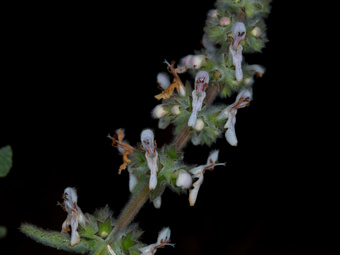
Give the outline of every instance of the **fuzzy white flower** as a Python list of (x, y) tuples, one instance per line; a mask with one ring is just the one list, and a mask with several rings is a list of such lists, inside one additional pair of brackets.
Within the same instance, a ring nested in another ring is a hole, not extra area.
[(152, 111), (152, 117), (156, 119), (159, 119), (166, 115), (168, 112), (164, 109), (164, 105), (162, 104), (160, 104), (156, 106)]
[(244, 107), (249, 105), (252, 98), (252, 92), (250, 88), (244, 88), (239, 92), (234, 103), (225, 108), (219, 115), (216, 120), (219, 120), (228, 119), (224, 127), (224, 128), (228, 128), (225, 134), (226, 140), (233, 146), (237, 146), (238, 141), (237, 140), (235, 129), (236, 117), (237, 109), (244, 108)]
[(243, 58), (242, 54), (243, 48), (241, 44), (240, 43), (247, 38), (246, 29), (244, 23), (240, 22), (236, 22), (233, 26), (232, 31), (232, 42), (229, 48), (231, 55), (232, 53), (233, 63), (235, 67), (235, 72), (236, 80), (238, 81), (242, 81), (243, 77), (243, 73), (241, 64)]
[(180, 169), (178, 176), (176, 180), (176, 186), (181, 187), (185, 189), (187, 189), (191, 187), (192, 183), (192, 179), (189, 173), (186, 171), (182, 169), (181, 171)]
[(168, 74), (164, 72), (160, 72), (159, 74), (158, 72), (157, 78), (157, 82), (162, 89), (163, 87), (164, 91), (170, 84), (170, 79)]
[(205, 89), (208, 87), (209, 79), (209, 74), (205, 71), (200, 71), (196, 74), (195, 81), (195, 90), (193, 90), (192, 95), (193, 99), (192, 104), (192, 112), (190, 117), (188, 121), (188, 126), (190, 126), (194, 128), (196, 125), (198, 111), (200, 111), (202, 107), (203, 101), (206, 95)]
[(156, 150), (156, 142), (154, 139), (154, 135), (152, 130), (150, 129), (144, 129), (141, 134), (142, 147), (145, 151), (146, 149), (145, 156), (147, 160), (148, 168), (149, 168), (151, 173), (149, 183), (149, 188), (150, 190), (154, 190), (157, 185), (157, 176), (158, 168), (157, 164), (158, 154)]
[(204, 172), (207, 170), (213, 170), (215, 166), (220, 165), (224, 165), (224, 167), (226, 163), (217, 163), (218, 155), (219, 152), (220, 151), (216, 150), (211, 152), (205, 165), (201, 165), (190, 170), (190, 172), (194, 175), (191, 177), (199, 179), (193, 184), (194, 188), (190, 190), (189, 196), (189, 200), (190, 206), (194, 206), (194, 205), (196, 201), (199, 189), (203, 182), (204, 178)]
[(169, 243), (170, 241), (170, 236), (171, 232), (169, 228), (167, 227), (168, 228), (163, 228), (160, 232), (158, 236), (157, 241), (156, 243), (149, 245), (145, 247), (139, 248), (139, 252), (140, 251), (143, 253), (140, 255), (154, 255), (156, 252), (158, 248), (162, 248), (166, 245), (169, 245), (174, 247), (174, 244)]
[(72, 229), (71, 234), (71, 246), (73, 246), (80, 242), (80, 236), (78, 232), (77, 233), (78, 225), (79, 224), (85, 227), (85, 218), (80, 208), (78, 207), (77, 202), (77, 197), (76, 190), (73, 188), (69, 187), (64, 190), (64, 193), (62, 197), (64, 200), (63, 204), (62, 202), (62, 207), (68, 214), (66, 219), (62, 225), (62, 232), (66, 233), (70, 230), (69, 225)]
[(205, 66), (205, 55), (196, 55), (192, 56), (192, 57), (190, 61), (190, 68), (197, 69), (201, 68), (204, 64)]
[(161, 207), (161, 203), (162, 201), (161, 196), (156, 197), (153, 201), (152, 201), (155, 208), (158, 209)]

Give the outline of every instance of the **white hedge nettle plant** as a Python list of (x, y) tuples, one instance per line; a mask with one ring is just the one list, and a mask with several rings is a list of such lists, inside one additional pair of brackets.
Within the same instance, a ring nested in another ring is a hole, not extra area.
[[(113, 136), (107, 135), (122, 158), (117, 174), (129, 174), (127, 186), (131, 196), (117, 219), (113, 218), (111, 210), (107, 206), (97, 210), (92, 214), (82, 212), (77, 203), (78, 199), (76, 189), (68, 187), (64, 191), (62, 207), (67, 213), (66, 221), (60, 219), (61, 231), (44, 230), (31, 224), (23, 223), (20, 228), (23, 233), (42, 244), (59, 249), (84, 254), (151, 255), (155, 254), (158, 249), (170, 245), (170, 228), (163, 228), (160, 232), (156, 243), (146, 245), (140, 241), (142, 232), (132, 220), (147, 201), (151, 201), (155, 208), (159, 208), (167, 201), (162, 201), (162, 195), (167, 187), (178, 194), (186, 195), (191, 207), (197, 203), (198, 194), (207, 170), (212, 170), (217, 166), (225, 166), (227, 163), (218, 163), (218, 153), (223, 153), (223, 149), (211, 151), (206, 164), (197, 166), (185, 162), (184, 146), (188, 143), (210, 146), (225, 134), (226, 142), (235, 147), (238, 143), (235, 128), (237, 110), (248, 106), (253, 98), (252, 91), (256, 78), (264, 76), (265, 68), (259, 65), (248, 65), (243, 58), (243, 53), (261, 52), (267, 40), (264, 20), (270, 9), (270, 0), (249, 0), (245, 1), (225, 0), (217, 0), (215, 9), (208, 11), (207, 19), (202, 38), (203, 49), (190, 53), (179, 60), (178, 65), (172, 59), (171, 64), (165, 60), (156, 78), (157, 85), (161, 92), (155, 96), (150, 95), (150, 99), (157, 98), (158, 104), (151, 111), (151, 116), (158, 120), (158, 128), (164, 129), (172, 125), (174, 140), (157, 148), (155, 137), (158, 133), (147, 127), (140, 131), (140, 141), (134, 146), (126, 141), (124, 129), (118, 128)], [(225, 104), (214, 105), (213, 101), (217, 96), (225, 100)], [(183, 83), (181, 75), (186, 72), (192, 78)], [(233, 94), (237, 95), (235, 101), (231, 103), (230, 98)]]

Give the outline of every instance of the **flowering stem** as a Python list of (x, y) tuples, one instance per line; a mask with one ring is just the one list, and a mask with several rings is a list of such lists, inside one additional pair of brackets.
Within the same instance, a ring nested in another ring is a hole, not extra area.
[(179, 134), (176, 138), (175, 141), (176, 150), (179, 151), (182, 149), (190, 137), (191, 135), (189, 131), (190, 129), (187, 125)]
[[(142, 207), (149, 197), (150, 192), (148, 182), (148, 178), (145, 178), (140, 181), (139, 185), (139, 189), (135, 193), (135, 194), (131, 196), (130, 200), (125, 207), (118, 218), (117, 224), (114, 229), (106, 239), (106, 243), (110, 243), (116, 238), (118, 234), (126, 228)], [(186, 126), (176, 138), (175, 140), (176, 150), (179, 151), (182, 149), (191, 136), (190, 127)], [(207, 105), (211, 104), (216, 95), (218, 90), (216, 86), (209, 89), (207, 95), (205, 103)]]
[(148, 182), (148, 178), (143, 178), (139, 184), (139, 188), (135, 193), (135, 194), (131, 196), (130, 200), (122, 211), (118, 219), (117, 223), (115, 227), (106, 240), (106, 244), (112, 242), (117, 235), (127, 227), (141, 208), (147, 200), (149, 196), (150, 191), (149, 190)]

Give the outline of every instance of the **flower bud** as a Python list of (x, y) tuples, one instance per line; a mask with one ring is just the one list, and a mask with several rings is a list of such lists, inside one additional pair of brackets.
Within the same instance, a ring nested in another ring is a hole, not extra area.
[(158, 209), (161, 207), (161, 196), (156, 197), (153, 201), (152, 201), (155, 208)]
[(166, 89), (170, 84), (170, 79), (168, 75), (166, 73), (162, 72), (160, 73), (158, 73), (157, 78), (157, 82), (160, 86), (161, 88)]
[(187, 56), (182, 58), (180, 62), (182, 66), (186, 66), (184, 67), (189, 68), (191, 67), (191, 57), (192, 59), (193, 55), (187, 55)]
[(217, 16), (217, 10), (216, 9), (212, 9), (208, 11), (207, 16), (211, 18), (216, 18)]
[(251, 33), (254, 37), (258, 37), (261, 33), (261, 29), (259, 27), (255, 27), (251, 32)]
[(192, 184), (192, 180), (191, 176), (188, 172), (184, 170), (180, 170), (176, 181), (176, 186), (181, 187), (185, 189), (186, 189), (190, 188)]
[(198, 120), (197, 118), (196, 124), (194, 128), (195, 129), (198, 131), (201, 131), (204, 127), (205, 126), (203, 121), (200, 117)]
[(190, 68), (198, 69), (205, 64), (205, 56), (203, 55), (196, 55), (192, 56), (190, 63)]
[(159, 119), (160, 118), (164, 116), (168, 113), (164, 108), (162, 104), (158, 105), (152, 110), (152, 117), (155, 118)]
[(176, 105), (171, 108), (171, 113), (176, 114), (174, 115), (179, 115), (181, 112), (179, 108), (179, 105)]
[(230, 18), (226, 17), (222, 17), (220, 20), (220, 25), (223, 26), (228, 26), (230, 23)]

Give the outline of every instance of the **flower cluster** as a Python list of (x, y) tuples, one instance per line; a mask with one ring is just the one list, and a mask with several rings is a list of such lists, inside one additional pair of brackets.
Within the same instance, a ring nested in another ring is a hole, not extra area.
[[(207, 170), (211, 171), (217, 166), (225, 166), (227, 163), (218, 163), (219, 150), (210, 151), (206, 164), (197, 166), (184, 163), (184, 146), (189, 140), (195, 145), (212, 145), (225, 132), (226, 142), (235, 147), (238, 143), (235, 127), (237, 110), (249, 106), (253, 96), (252, 88), (256, 78), (264, 76), (265, 68), (259, 65), (248, 65), (243, 58), (243, 53), (260, 52), (267, 40), (265, 31), (264, 18), (269, 12), (269, 0), (217, 0), (215, 9), (209, 10), (202, 40), (203, 48), (180, 59), (179, 63), (175, 68), (175, 61), (165, 62), (168, 73), (159, 72), (156, 79), (161, 92), (154, 96), (158, 103), (151, 112), (153, 118), (159, 119), (158, 128), (164, 129), (173, 124), (175, 138), (172, 142), (158, 147), (156, 141), (157, 133), (147, 127), (141, 131), (140, 140), (136, 146), (132, 146), (125, 139), (124, 129), (117, 129), (113, 136), (108, 135), (112, 142), (112, 146), (118, 149), (123, 161), (119, 167), (118, 174), (127, 168), (131, 198), (117, 220), (112, 217), (112, 213), (107, 206), (90, 214), (83, 214), (77, 203), (78, 199), (76, 189), (68, 187), (64, 191), (62, 207), (67, 213), (66, 219), (63, 223), (61, 232), (43, 230), (29, 224), (22, 224), (21, 231), (43, 244), (73, 252), (96, 254), (131, 254), (154, 255), (158, 249), (167, 245), (174, 246), (170, 241), (170, 228), (162, 228), (155, 243), (148, 245), (143, 244), (139, 241), (142, 231), (138, 229), (137, 224), (131, 224), (132, 220), (146, 201), (150, 200), (156, 208), (160, 208), (162, 203), (162, 195), (165, 189), (169, 188), (178, 194), (187, 193), (190, 207), (196, 204), (198, 193), (204, 180), (204, 175)], [(237, 94), (234, 102), (229, 103), (227, 98), (223, 104), (213, 105), (215, 97), (228, 98), (233, 94)], [(185, 72), (192, 76), (194, 85), (189, 81), (182, 82), (180, 75)]]

